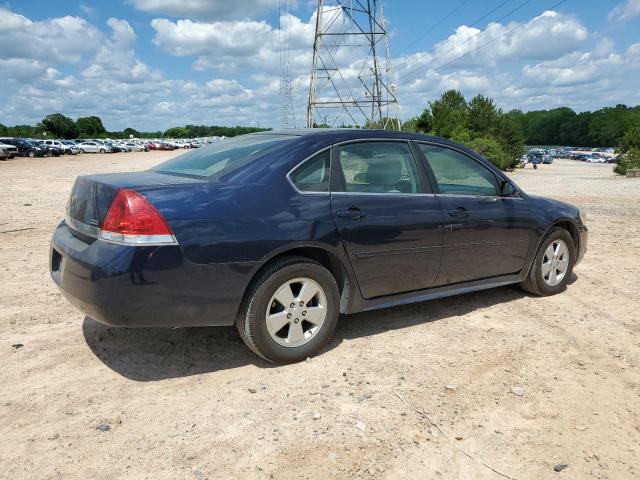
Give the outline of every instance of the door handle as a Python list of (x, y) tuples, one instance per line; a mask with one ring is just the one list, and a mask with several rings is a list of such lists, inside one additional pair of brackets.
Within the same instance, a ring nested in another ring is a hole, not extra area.
[(343, 218), (347, 218), (352, 220), (356, 220), (367, 217), (359, 208), (355, 207), (350, 207), (349, 209), (343, 210), (337, 210), (336, 213), (337, 216)]
[(470, 214), (468, 210), (463, 207), (458, 207), (460, 208), (454, 209), (449, 211), (449, 215), (453, 217), (460, 217), (464, 218), (469, 216)]

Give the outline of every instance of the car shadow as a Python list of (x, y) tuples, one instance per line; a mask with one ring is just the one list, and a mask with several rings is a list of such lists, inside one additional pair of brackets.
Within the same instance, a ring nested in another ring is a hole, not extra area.
[[(115, 372), (130, 380), (145, 382), (203, 374), (251, 365), (261, 368), (278, 367), (258, 357), (245, 346), (234, 327), (205, 327), (172, 329), (162, 328), (124, 328), (110, 327), (85, 316), (83, 324), (83, 333), (86, 343), (99, 360)], [(341, 316), (332, 340), (325, 351), (335, 348), (345, 339), (352, 339), (369, 336), (461, 315), (522, 298), (528, 295), (516, 286), (507, 286), (489, 290), (386, 309)], [(574, 283), (577, 278), (574, 274), (568, 284)]]
[(264, 368), (275, 366), (257, 356), (246, 347), (234, 327), (200, 327), (171, 329), (167, 328), (124, 328), (112, 327), (98, 322), (87, 316), (84, 320), (82, 328), (85, 341), (96, 357), (112, 370), (130, 380), (145, 382), (196, 375), (240, 367), (251, 364)]

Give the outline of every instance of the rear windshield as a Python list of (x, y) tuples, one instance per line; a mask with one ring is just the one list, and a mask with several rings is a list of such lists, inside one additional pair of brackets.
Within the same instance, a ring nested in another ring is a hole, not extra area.
[(207, 177), (224, 172), (243, 161), (259, 156), (280, 143), (298, 137), (287, 135), (262, 135), (246, 135), (228, 139), (190, 151), (155, 167), (151, 170), (192, 176)]

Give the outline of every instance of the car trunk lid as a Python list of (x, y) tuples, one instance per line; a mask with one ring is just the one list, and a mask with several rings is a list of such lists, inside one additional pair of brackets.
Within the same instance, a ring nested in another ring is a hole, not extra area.
[(143, 190), (149, 188), (178, 186), (192, 184), (200, 184), (208, 182), (202, 179), (151, 172), (127, 173), (95, 175), (77, 177), (67, 205), (66, 222), (76, 237), (88, 242), (95, 240), (107, 212), (119, 190), (125, 188), (136, 190)]

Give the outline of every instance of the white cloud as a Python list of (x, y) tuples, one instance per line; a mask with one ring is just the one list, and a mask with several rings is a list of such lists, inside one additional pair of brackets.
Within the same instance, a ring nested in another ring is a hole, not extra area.
[(552, 11), (547, 11), (526, 23), (512, 22), (508, 24), (489, 23), (484, 31), (462, 25), (450, 36), (445, 40), (436, 44), (433, 50), (433, 59), (440, 65), (451, 64), (455, 66), (482, 65), (493, 65), (498, 61), (519, 61), (529, 59), (541, 60), (554, 58), (576, 49), (588, 39), (588, 30), (573, 16)]
[(112, 30), (110, 38), (105, 40), (88, 67), (83, 70), (82, 75), (90, 79), (112, 79), (124, 82), (144, 82), (152, 80), (159, 80), (163, 77), (160, 72), (152, 70), (136, 56), (132, 46), (136, 38), (135, 32), (127, 21), (109, 17), (107, 24)]
[(249, 67), (264, 69), (273, 72), (280, 68), (279, 59), (280, 52), (286, 40), (290, 59), (289, 69), (293, 72), (308, 72), (311, 64), (311, 48), (313, 41), (314, 24), (312, 20), (305, 22), (294, 16), (288, 15), (280, 20), (288, 25), (286, 39), (280, 30), (263, 21), (248, 20), (206, 23), (183, 19), (174, 22), (166, 19), (155, 19), (150, 23), (156, 33), (153, 42), (167, 52), (176, 56), (196, 56), (193, 66), (195, 70), (218, 70), (227, 72)]
[(217, 21), (221, 20), (254, 18), (263, 13), (278, 6), (278, 0), (244, 0), (240, 1), (234, 0), (128, 0), (136, 9), (151, 13), (168, 15), (174, 17), (184, 17), (198, 20)]
[(7, 80), (27, 81), (46, 72), (48, 66), (43, 62), (38, 60), (19, 58), (0, 58), (0, 72), (3, 79)]
[(623, 21), (621, 22), (629, 21), (639, 16), (640, 16), (640, 0), (625, 0), (627, 1), (618, 5), (609, 13), (608, 18), (611, 21)]
[(39, 21), (32, 21), (5, 8), (0, 7), (0, 58), (6, 58), (35, 59), (45, 61), (58, 61), (75, 63), (79, 61), (83, 55), (96, 49), (100, 43), (102, 36), (99, 30), (82, 18), (71, 16), (67, 16)]
[[(172, 80), (136, 55), (136, 47), (141, 42), (131, 24), (124, 19), (109, 18), (106, 33), (79, 17), (59, 17), (36, 22), (0, 7), (0, 74), (5, 81), (0, 83), (0, 115), (3, 124), (35, 123), (56, 110), (72, 117), (97, 113), (110, 130), (131, 126), (140, 130), (155, 130), (183, 124), (238, 124), (278, 127), (282, 102), (280, 86), (280, 50), (290, 38), (270, 23), (232, 14), (229, 19), (153, 19), (154, 43), (168, 54), (190, 60), (194, 68), (201, 70), (197, 81), (177, 70), (171, 71)], [(598, 108), (607, 104), (640, 102), (640, 42), (620, 50), (611, 39), (592, 34), (572, 15), (548, 12), (527, 22), (503, 24), (492, 23), (482, 30), (461, 26), (430, 52), (418, 52), (392, 60), (399, 86), (402, 118), (416, 115), (445, 89), (458, 88), (468, 97), (480, 93), (493, 97), (500, 107), (530, 109), (566, 105), (579, 109)], [(289, 71), (294, 91), (298, 127), (303, 123), (308, 85), (315, 17), (286, 16), (281, 22), (290, 25), (291, 38)], [(342, 47), (334, 55), (346, 78), (355, 79), (359, 70), (358, 54)], [(187, 8), (224, 3), (181, 0)], [(443, 68), (439, 67), (467, 52), (473, 52)], [(487, 47), (474, 50), (491, 41)]]

